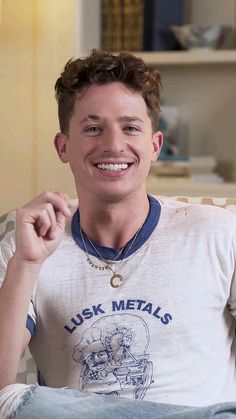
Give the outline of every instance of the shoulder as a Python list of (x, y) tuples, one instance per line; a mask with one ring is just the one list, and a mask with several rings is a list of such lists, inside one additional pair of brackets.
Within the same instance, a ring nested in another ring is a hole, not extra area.
[[(224, 204), (218, 205), (214, 202), (212, 198), (206, 199), (202, 199), (196, 198), (186, 199), (187, 202), (180, 201), (176, 198), (168, 197), (153, 197), (158, 200), (161, 206), (162, 215), (171, 218), (175, 215), (184, 216), (186, 224), (192, 223), (192, 227), (197, 226), (204, 226), (208, 228), (213, 228), (217, 230), (220, 228), (226, 228), (231, 231), (236, 227), (236, 214), (234, 210), (236, 211), (236, 207)], [(177, 219), (175, 216), (175, 222)], [(186, 222), (189, 220), (189, 223)]]

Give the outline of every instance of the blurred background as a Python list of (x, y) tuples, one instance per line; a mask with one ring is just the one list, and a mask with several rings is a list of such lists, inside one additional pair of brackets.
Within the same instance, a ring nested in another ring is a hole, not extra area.
[(57, 108), (54, 96), (54, 84), (65, 64), (70, 58), (85, 55), (94, 47), (113, 51), (126, 50), (131, 51), (158, 68), (162, 76), (163, 88), (162, 92), (160, 128), (164, 133), (165, 145), (160, 161), (153, 164), (148, 182), (149, 192), (171, 195), (187, 194), (198, 195), (236, 196), (236, 0), (36, 0), (0, 0), (0, 188), (1, 192), (0, 214), (24, 204), (37, 194), (47, 189), (64, 191), (75, 197), (73, 180), (68, 167), (59, 162), (53, 147), (53, 138), (58, 129)]

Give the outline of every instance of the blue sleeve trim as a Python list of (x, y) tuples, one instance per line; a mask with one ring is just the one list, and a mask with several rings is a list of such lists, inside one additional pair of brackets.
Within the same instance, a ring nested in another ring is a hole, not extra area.
[(32, 336), (35, 334), (36, 329), (36, 325), (34, 321), (30, 315), (27, 315), (26, 328), (28, 329)]

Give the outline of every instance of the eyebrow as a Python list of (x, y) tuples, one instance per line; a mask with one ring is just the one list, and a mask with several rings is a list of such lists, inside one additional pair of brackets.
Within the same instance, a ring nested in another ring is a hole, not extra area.
[[(117, 119), (121, 122), (136, 122), (144, 123), (144, 121), (140, 118), (137, 116), (122, 116)], [(100, 121), (104, 119), (97, 115), (88, 115), (79, 122), (82, 123), (92, 120), (93, 121)]]
[(119, 121), (124, 122), (137, 122), (135, 121), (143, 123), (145, 122), (140, 118), (137, 116), (123, 116), (119, 118)]
[(97, 121), (102, 119), (97, 115), (89, 115), (87, 116), (80, 121), (80, 123), (82, 123), (86, 122), (90, 120), (95, 120)]

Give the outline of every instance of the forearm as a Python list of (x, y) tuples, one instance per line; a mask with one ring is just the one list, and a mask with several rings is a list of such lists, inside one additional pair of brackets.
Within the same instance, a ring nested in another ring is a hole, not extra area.
[(18, 260), (13, 256), (9, 263), (5, 279), (1, 289), (0, 290), (0, 332), (0, 388), (15, 382), (20, 359), (22, 352), (25, 348), (26, 342), (26, 325), (27, 313), (33, 288), (38, 276), (40, 265), (25, 263)]
[(16, 248), (15, 254), (9, 262), (6, 276), (0, 291), (0, 388), (15, 382), (19, 363), (22, 352), (28, 343), (26, 328), (26, 322), (28, 309), (32, 292), (40, 270), (43, 263), (56, 249), (60, 242), (64, 234), (66, 218), (71, 216), (69, 200), (67, 196), (61, 193), (56, 193), (48, 192), (38, 196), (32, 201), (17, 211), (16, 216), (16, 232), (15, 236)]

